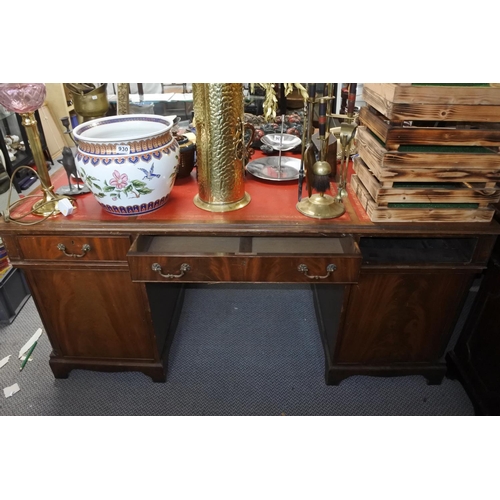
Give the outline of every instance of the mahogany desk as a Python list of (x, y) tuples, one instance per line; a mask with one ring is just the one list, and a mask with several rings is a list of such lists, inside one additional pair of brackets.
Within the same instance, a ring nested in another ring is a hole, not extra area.
[[(106, 371), (141, 371), (156, 381), (166, 381), (169, 348), (181, 310), (184, 286), (191, 283), (310, 283), (315, 303), (315, 311), (324, 348), (326, 383), (337, 384), (346, 377), (359, 374), (383, 376), (421, 374), (431, 383), (440, 383), (445, 373), (444, 353), (474, 277), (485, 268), (500, 228), (499, 223), (415, 223), (373, 224), (350, 188), (344, 216), (331, 220), (316, 220), (301, 215), (295, 208), (298, 184), (266, 182), (247, 175), (246, 188), (252, 199), (247, 207), (224, 215), (199, 210), (192, 202), (198, 188), (193, 175), (177, 182), (165, 207), (151, 214), (131, 217), (112, 216), (103, 211), (91, 193), (77, 198), (78, 211), (67, 218), (60, 216), (29, 227), (0, 221), (0, 232), (13, 265), (23, 269), (52, 348), (50, 366), (56, 378), (65, 378), (73, 368)], [(64, 172), (58, 171), (52, 178), (56, 186), (64, 183)], [(152, 268), (157, 264), (163, 274), (179, 276), (165, 278)]]

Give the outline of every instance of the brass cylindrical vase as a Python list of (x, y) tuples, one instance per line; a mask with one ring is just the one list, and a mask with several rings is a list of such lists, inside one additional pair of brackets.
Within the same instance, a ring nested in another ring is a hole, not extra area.
[(193, 83), (193, 99), (196, 136), (198, 193), (193, 200), (196, 206), (202, 209), (213, 212), (225, 212), (239, 209), (247, 205), (250, 201), (250, 196), (245, 192), (244, 181), (244, 164), (247, 147), (244, 143), (243, 105), (243, 85), (235, 83)]

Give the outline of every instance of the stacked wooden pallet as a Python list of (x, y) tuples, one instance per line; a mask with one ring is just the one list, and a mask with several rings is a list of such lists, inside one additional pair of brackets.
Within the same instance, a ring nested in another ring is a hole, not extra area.
[(500, 201), (500, 88), (484, 84), (445, 85), (433, 84), (364, 84), (363, 99), (367, 104), (360, 112), (360, 124), (356, 137), (359, 156), (355, 158), (351, 185), (373, 222), (489, 222), (495, 211), (491, 205)]

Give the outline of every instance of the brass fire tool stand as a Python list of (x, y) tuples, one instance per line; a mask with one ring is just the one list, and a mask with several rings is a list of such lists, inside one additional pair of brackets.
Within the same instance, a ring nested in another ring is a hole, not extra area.
[[(309, 153), (310, 149), (306, 148), (304, 163), (308, 193), (308, 197), (303, 199), (297, 203), (296, 207), (299, 212), (311, 218), (324, 219), (330, 219), (339, 217), (345, 212), (345, 208), (341, 198), (336, 197), (326, 194), (326, 191), (330, 189), (330, 176), (332, 172), (332, 167), (326, 160), (329, 144), (330, 125), (331, 112), (327, 114), (327, 103), (330, 112), (333, 98), (333, 87), (330, 83), (328, 87), (328, 95), (316, 101), (314, 93), (309, 95), (309, 110), (313, 109), (316, 102), (319, 102), (319, 135), (320, 143), (319, 160), (313, 163), (311, 154)], [(312, 133), (312, 120), (308, 119), (307, 128), (308, 126), (308, 143)], [(316, 193), (312, 194), (314, 188)], [(310, 111), (309, 119), (312, 113)]]

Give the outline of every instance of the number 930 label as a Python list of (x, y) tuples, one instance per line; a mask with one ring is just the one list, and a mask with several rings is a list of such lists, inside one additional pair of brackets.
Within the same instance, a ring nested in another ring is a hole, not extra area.
[(117, 145), (116, 148), (116, 152), (120, 154), (130, 154), (130, 146), (126, 145)]

